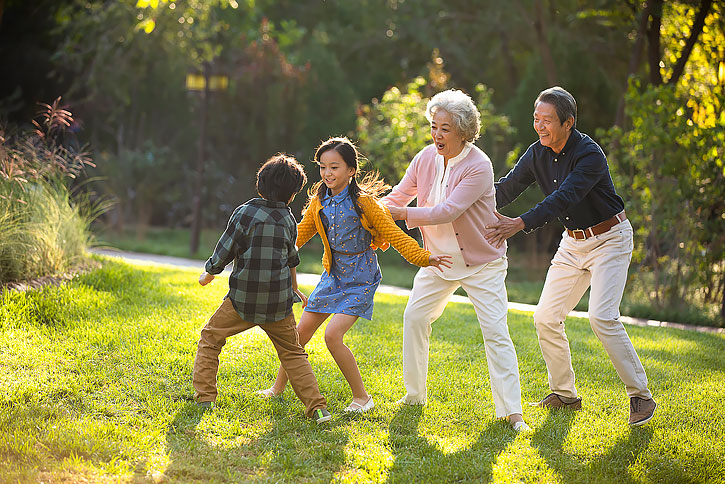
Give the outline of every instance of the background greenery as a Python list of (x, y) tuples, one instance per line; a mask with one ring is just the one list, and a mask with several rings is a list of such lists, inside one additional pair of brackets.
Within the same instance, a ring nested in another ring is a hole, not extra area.
[[(283, 150), (306, 162), (312, 181), (317, 177), (308, 161), (316, 145), (330, 135), (347, 134), (357, 141), (368, 160), (367, 168), (380, 170), (394, 184), (414, 153), (426, 144), (427, 128), (421, 112), (428, 97), (442, 89), (455, 86), (473, 95), (483, 115), (484, 132), (479, 145), (491, 155), (497, 177), (505, 173), (535, 136), (531, 128), (532, 102), (539, 90), (558, 83), (572, 92), (579, 102), (579, 128), (600, 142), (608, 155), (612, 174), (636, 231), (632, 283), (642, 288), (642, 304), (670, 314), (703, 313), (717, 325), (725, 324), (725, 191), (723, 158), (725, 142), (725, 39), (722, 1), (515, 0), (511, 1), (373, 0), (302, 2), (287, 0), (37, 0), (6, 0), (0, 4), (0, 58), (6, 68), (0, 82), (0, 116), (12, 124), (23, 124), (35, 114), (37, 101), (49, 103), (60, 94), (77, 118), (65, 143), (88, 146), (97, 167), (87, 171), (85, 176), (105, 178), (92, 191), (116, 201), (100, 222), (116, 231), (130, 225), (142, 239), (148, 227), (220, 227), (234, 207), (254, 195), (253, 174), (264, 158)], [(547, 264), (557, 244), (562, 227), (556, 221), (530, 235), (513, 237), (511, 244), (534, 268)], [(186, 75), (205, 71), (228, 77), (228, 88), (205, 95), (185, 88)], [(516, 216), (540, 201), (541, 193), (533, 188), (503, 212)], [(298, 214), (304, 197), (299, 197), (293, 209)]]
[[(585, 401), (582, 412), (551, 412), (525, 405), (524, 416), (534, 431), (518, 435), (504, 422), (495, 420), (481, 335), (471, 305), (450, 304), (432, 331), (427, 406), (404, 408), (394, 403), (403, 393), (401, 373), (402, 314), (406, 298), (377, 294), (373, 322), (360, 320), (345, 337), (357, 358), (365, 384), (377, 403), (373, 412), (352, 418), (341, 413), (351, 398), (349, 388), (325, 346), (322, 327), (306, 347), (334, 419), (324, 428), (304, 418), (303, 407), (288, 388), (282, 399), (260, 400), (253, 392), (272, 383), (278, 364), (272, 345), (258, 329), (230, 338), (221, 355), (218, 407), (211, 413), (200, 413), (193, 402), (190, 377), (199, 331), (228, 289), (224, 277), (201, 289), (194, 271), (132, 266), (104, 259), (103, 268), (64, 285), (32, 292), (0, 292), (0, 453), (0, 482), (381, 482), (682, 483), (717, 483), (725, 479), (725, 422), (717, 410), (725, 404), (725, 337), (663, 328), (627, 327), (644, 365), (659, 407), (652, 422), (641, 428), (629, 428), (627, 394), (586, 320), (567, 319), (579, 390)], [(530, 314), (510, 312), (508, 321), (519, 359), (523, 402), (536, 401), (547, 392), (546, 375)]]
[(87, 196), (73, 194), (73, 181), (84, 168), (93, 164), (85, 153), (65, 146), (62, 140), (67, 128), (73, 121), (71, 114), (60, 108), (57, 101), (52, 105), (44, 105), (39, 121), (34, 121), (34, 130), (9, 130), (0, 124), (0, 228), (0, 284), (12, 281), (33, 279), (41, 276), (62, 274), (81, 265), (86, 257), (85, 251), (92, 241), (90, 226), (92, 219), (104, 208), (102, 200), (91, 201)]

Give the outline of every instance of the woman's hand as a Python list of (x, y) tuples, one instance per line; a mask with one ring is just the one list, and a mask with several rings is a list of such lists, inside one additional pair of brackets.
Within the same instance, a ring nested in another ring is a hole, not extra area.
[(435, 267), (442, 272), (444, 268), (448, 268), (452, 267), (452, 257), (447, 255), (433, 255), (429, 256), (429, 265)]
[(407, 216), (407, 207), (387, 206), (390, 212), (393, 219), (394, 220), (405, 220)]
[(199, 284), (203, 286), (207, 285), (210, 282), (215, 278), (215, 276), (206, 272), (203, 272), (199, 277)]

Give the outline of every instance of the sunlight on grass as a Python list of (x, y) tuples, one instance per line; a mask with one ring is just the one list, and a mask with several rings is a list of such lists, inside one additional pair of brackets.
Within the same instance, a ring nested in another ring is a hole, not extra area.
[[(659, 409), (652, 423), (634, 430), (627, 425), (628, 399), (614, 369), (585, 319), (567, 319), (579, 391), (584, 400), (583, 412), (553, 412), (524, 405), (524, 416), (534, 430), (517, 435), (506, 423), (495, 419), (481, 334), (471, 305), (451, 303), (432, 329), (427, 406), (399, 406), (394, 402), (404, 394), (401, 357), (403, 297), (378, 294), (373, 321), (360, 320), (346, 337), (377, 407), (366, 415), (344, 415), (342, 409), (351, 401), (350, 389), (325, 346), (323, 325), (306, 348), (334, 420), (322, 428), (305, 418), (303, 407), (289, 387), (281, 398), (261, 399), (253, 393), (272, 384), (278, 367), (275, 351), (262, 330), (254, 329), (229, 339), (221, 355), (218, 405), (213, 412), (201, 413), (192, 400), (191, 373), (199, 332), (228, 291), (225, 277), (202, 289), (196, 282), (196, 271), (132, 266), (104, 259), (104, 267), (63, 286), (24, 293), (0, 293), (0, 435), (0, 481), (5, 482), (352, 482), (719, 482), (725, 478), (725, 420), (718, 415), (725, 406), (725, 337), (658, 328), (627, 328), (648, 373)], [(547, 394), (546, 373), (530, 314), (510, 312), (508, 321), (519, 359), (524, 404)]]

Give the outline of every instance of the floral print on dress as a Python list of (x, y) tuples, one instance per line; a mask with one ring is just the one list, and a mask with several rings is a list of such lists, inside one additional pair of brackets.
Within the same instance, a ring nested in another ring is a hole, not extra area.
[(323, 271), (320, 281), (310, 296), (306, 310), (311, 312), (344, 314), (357, 316), (371, 320), (373, 311), (373, 297), (382, 277), (375, 252), (370, 246), (373, 236), (364, 229), (354, 208), (347, 186), (339, 194), (332, 196), (328, 195), (321, 200), (322, 210), (320, 216), (332, 253), (332, 264), (330, 273)]

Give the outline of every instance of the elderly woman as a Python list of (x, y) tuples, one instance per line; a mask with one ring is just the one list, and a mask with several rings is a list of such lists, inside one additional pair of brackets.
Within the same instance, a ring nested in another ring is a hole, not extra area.
[[(432, 324), (442, 313), (450, 297), (459, 286), (463, 287), (474, 307), (483, 335), (496, 414), (497, 418), (507, 418), (517, 431), (529, 428), (523, 420), (517, 356), (507, 326), (507, 298), (505, 284), (507, 269), (506, 245), (497, 248), (487, 241), (484, 235), (485, 225), (496, 222), (495, 195), (492, 164), (487, 155), (472, 143), (478, 138), (480, 127), (480, 114), (469, 96), (459, 90), (448, 90), (437, 94), (427, 103), (426, 116), (430, 123), (433, 144), (427, 146), (414, 157), (401, 181), (383, 201), (397, 220), (405, 219), (408, 227), (420, 227), (427, 251), (452, 256), (452, 267), (437, 272), (424, 267), (417, 273), (404, 315), (403, 344), (403, 371), (406, 394), (399, 402), (412, 405), (425, 403), (429, 345)], [(417, 196), (417, 207), (406, 206)]]

